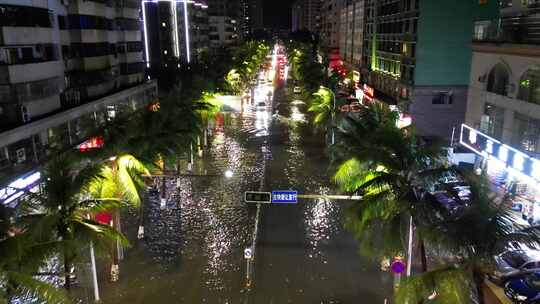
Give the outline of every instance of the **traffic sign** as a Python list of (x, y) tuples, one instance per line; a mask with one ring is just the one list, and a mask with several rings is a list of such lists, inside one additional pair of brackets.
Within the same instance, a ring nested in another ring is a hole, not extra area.
[(406, 266), (406, 265), (402, 258), (395, 258), (391, 264), (391, 269), (393, 273), (398, 274), (405, 272)]
[(271, 203), (271, 193), (269, 192), (262, 192), (248, 191), (244, 193), (244, 199), (246, 203), (263, 203), (267, 204)]
[(272, 191), (272, 203), (287, 204), (296, 204), (297, 202), (298, 195), (297, 191)]
[(253, 253), (252, 248), (249, 247), (244, 249), (244, 255), (245, 259), (252, 259), (253, 257)]

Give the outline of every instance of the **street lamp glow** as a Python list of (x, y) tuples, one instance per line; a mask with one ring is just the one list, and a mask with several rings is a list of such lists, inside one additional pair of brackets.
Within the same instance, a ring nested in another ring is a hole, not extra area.
[(228, 169), (229, 170), (226, 170), (224, 174), (226, 178), (232, 178), (234, 174), (232, 170)]

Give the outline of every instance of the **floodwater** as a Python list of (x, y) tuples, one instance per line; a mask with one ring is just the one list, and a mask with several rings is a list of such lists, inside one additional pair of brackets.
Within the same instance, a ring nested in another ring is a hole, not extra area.
[[(110, 284), (104, 266), (100, 267), (100, 290), (103, 303), (110, 304), (168, 303), (254, 303), (258, 304), (309, 303), (382, 303), (392, 292), (391, 276), (380, 272), (377, 262), (358, 255), (358, 242), (343, 228), (342, 213), (346, 203), (320, 200), (300, 200), (297, 205), (261, 205), (250, 288), (246, 288), (246, 262), (243, 249), (252, 245), (257, 206), (243, 203), (243, 191), (297, 190), (300, 194), (334, 193), (321, 136), (313, 136), (308, 126), (302, 125), (304, 106), (285, 97), (283, 89), (278, 89), (265, 108), (246, 107), (245, 112), (218, 117), (209, 149), (203, 158), (196, 159), (193, 175), (167, 181), (166, 202), (163, 207), (155, 193), (150, 193), (145, 201), (142, 216), (136, 215), (126, 221), (124, 228), (132, 241), (132, 247), (125, 251), (125, 257), (120, 266), (120, 282)], [(136, 237), (139, 221), (145, 224), (145, 237), (139, 241)], [(222, 176), (226, 170), (233, 170), (234, 176), (228, 179)], [(279, 117), (273, 114), (279, 109)]]

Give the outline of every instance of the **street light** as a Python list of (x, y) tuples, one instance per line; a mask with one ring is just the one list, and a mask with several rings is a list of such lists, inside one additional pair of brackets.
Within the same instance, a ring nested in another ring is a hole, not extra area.
[(229, 170), (226, 170), (224, 174), (227, 179), (228, 177), (228, 179), (233, 177), (234, 174), (232, 170), (228, 169)]
[(336, 99), (335, 93), (331, 90), (330, 89), (323, 86), (320, 86), (320, 89), (324, 90), (330, 93), (333, 99), (333, 103), (332, 118), (332, 133), (331, 144), (334, 145), (335, 143), (335, 138), (334, 127), (335, 117)]

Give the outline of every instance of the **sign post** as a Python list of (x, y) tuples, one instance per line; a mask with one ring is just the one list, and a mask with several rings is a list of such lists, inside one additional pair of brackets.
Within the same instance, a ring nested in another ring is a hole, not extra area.
[(390, 266), (391, 271), (394, 273), (394, 287), (397, 288), (399, 287), (401, 278), (401, 274), (405, 272), (407, 268), (407, 266), (405, 262), (404, 263), (404, 258), (399, 256), (395, 256)]

